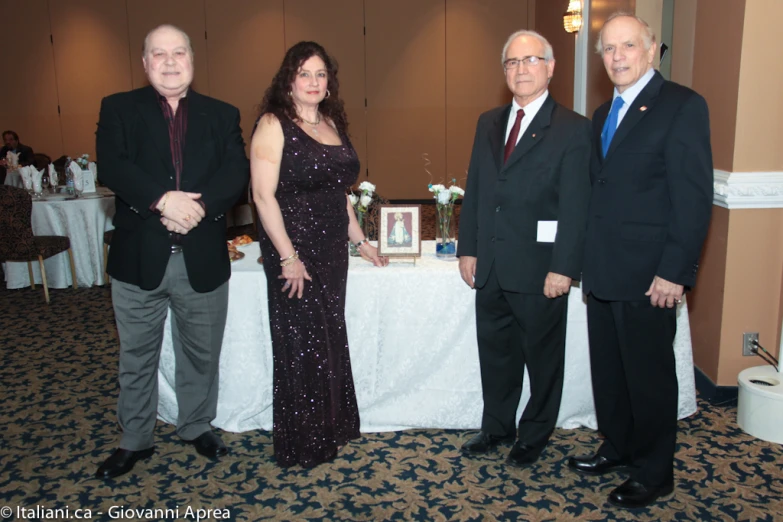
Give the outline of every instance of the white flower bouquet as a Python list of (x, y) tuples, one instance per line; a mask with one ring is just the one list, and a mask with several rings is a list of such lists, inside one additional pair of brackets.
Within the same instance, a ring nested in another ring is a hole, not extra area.
[(79, 166), (82, 170), (88, 170), (89, 168), (89, 154), (82, 154), (82, 155), (74, 160)]
[(433, 193), (436, 203), (437, 214), (436, 231), (436, 255), (439, 257), (445, 257), (450, 258), (456, 256), (456, 236), (454, 214), (454, 205), (458, 199), (464, 196), (464, 190), (456, 185), (456, 179), (452, 179), (452, 184), (448, 188), (442, 184), (428, 184), (428, 190)]
[[(375, 185), (367, 181), (364, 181), (358, 185), (359, 195), (352, 193), (349, 194), (349, 199), (356, 213), (358, 223), (363, 232), (365, 229), (365, 216), (372, 202), (376, 187)], [(350, 242), (350, 251), (351, 255), (356, 256), (360, 255), (354, 244)]]

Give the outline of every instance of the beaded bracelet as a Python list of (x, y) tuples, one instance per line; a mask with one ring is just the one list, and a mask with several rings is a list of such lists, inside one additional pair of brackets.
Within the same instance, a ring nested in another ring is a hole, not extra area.
[(368, 242), (367, 238), (365, 238), (354, 244), (358, 251), (363, 244), (368, 243)]
[(281, 267), (285, 267), (290, 265), (294, 263), (299, 259), (298, 252), (293, 252), (295, 253), (286, 258), (281, 260), (280, 265)]

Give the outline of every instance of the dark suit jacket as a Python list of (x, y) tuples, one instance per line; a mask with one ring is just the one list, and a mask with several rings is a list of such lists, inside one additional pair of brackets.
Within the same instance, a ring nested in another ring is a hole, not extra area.
[[(485, 284), (493, 263), (501, 286), (504, 290), (523, 293), (541, 294), (547, 273), (553, 272), (579, 280), (582, 267), (584, 227), (590, 190), (588, 167), (591, 146), (590, 124), (587, 119), (558, 104), (549, 96), (519, 141), (507, 163), (503, 164), (505, 135), (511, 104), (488, 111), (479, 117), (469, 168), (467, 184), (460, 218), (458, 256), (477, 256), (475, 283), (479, 288)], [(555, 243), (538, 242), (537, 235), (538, 221), (558, 221)]]
[[(32, 165), (34, 158), (34, 152), (32, 148), (23, 144), (19, 141), (16, 151), (19, 155), (18, 159), (20, 165)], [(10, 149), (4, 145), (0, 151), (0, 159), (5, 159), (7, 153)]]
[(664, 79), (657, 71), (628, 110), (616, 131), (606, 157), (602, 159), (600, 135), (611, 105), (611, 100), (598, 108), (593, 117), (593, 148), (590, 173), (593, 187), (588, 220), (583, 289), (603, 300), (642, 300), (655, 276), (691, 288), (695, 283), (699, 255), (708, 229), (713, 199), (713, 172), (707, 104), (702, 97), (690, 89)]
[[(108, 274), (119, 280), (149, 290), (160, 286), (170, 255), (171, 239), (159, 216), (151, 207), (166, 191), (176, 190), (175, 173), (170, 150), (168, 128), (157, 99), (157, 93), (151, 86), (103, 98), (97, 132), (97, 157), (101, 167), (101, 180), (117, 194), (113, 236), (108, 263)], [(192, 91), (188, 92), (188, 119), (180, 190), (201, 193), (207, 216), (183, 238), (182, 246), (189, 280), (195, 291), (202, 292), (212, 291), (230, 278), (230, 262), (227, 255), (225, 214), (240, 197), (249, 177), (249, 166), (239, 123), (240, 115), (236, 107)]]

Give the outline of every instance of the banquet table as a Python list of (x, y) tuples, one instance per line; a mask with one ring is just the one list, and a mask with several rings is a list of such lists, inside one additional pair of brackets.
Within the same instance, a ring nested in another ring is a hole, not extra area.
[[(481, 423), (482, 399), (474, 311), (474, 292), (461, 280), (456, 260), (446, 261), (435, 258), (433, 241), (424, 241), (422, 257), (415, 263), (394, 261), (386, 268), (376, 268), (359, 258), (350, 258), (346, 303), (346, 318), (352, 366), (363, 432), (389, 431), (413, 428), (479, 429)], [(262, 267), (256, 261), (260, 254), (258, 242), (239, 248), (247, 256), (233, 264), (229, 288), (228, 316), (220, 361), (219, 398), (214, 426), (233, 432), (272, 428), (272, 349), (269, 329), (266, 282)], [(573, 288), (569, 295), (565, 377), (562, 402), (557, 424), (560, 428), (597, 427), (592, 397), (585, 306), (580, 288)], [(678, 418), (689, 416), (696, 411), (695, 386), (687, 308), (684, 299), (677, 312), (677, 334), (674, 345), (679, 389)], [(175, 367), (169, 319), (166, 324), (159, 369), (159, 419), (176, 424)], [(529, 397), (529, 385), (526, 377), (518, 416)]]
[[(112, 192), (100, 187), (96, 193), (86, 193), (75, 199), (64, 194), (50, 194), (41, 199), (34, 199), (32, 205), (31, 223), (34, 235), (51, 235), (66, 236), (70, 238), (74, 260), (78, 286), (85, 287), (104, 284), (104, 272), (103, 233), (112, 228), (112, 221), (115, 211), (115, 199)], [(63, 252), (49, 258), (44, 261), (49, 288), (65, 288), (72, 285), (72, 277), (67, 253)], [(6, 262), (4, 266), (7, 288), (12, 289), (30, 286), (27, 262)], [(41, 283), (40, 269), (37, 262), (33, 263), (34, 279), (37, 284)]]

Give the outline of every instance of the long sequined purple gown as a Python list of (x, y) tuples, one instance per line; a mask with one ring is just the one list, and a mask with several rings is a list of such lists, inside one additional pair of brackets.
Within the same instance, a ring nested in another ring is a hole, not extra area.
[(345, 322), (345, 302), (348, 265), (346, 191), (357, 179), (360, 163), (346, 135), (341, 135), (342, 146), (324, 145), (313, 139), (288, 118), (282, 118), (281, 123), (285, 140), (276, 197), (280, 207), (287, 233), (313, 281), (306, 281), (302, 299), (290, 298), (282, 290), (280, 257), (269, 238), (261, 231), (260, 240), (267, 283), (274, 374), (273, 425), (274, 455), (278, 465), (312, 467), (334, 458), (340, 445), (359, 437), (359, 419), (351, 368)]

